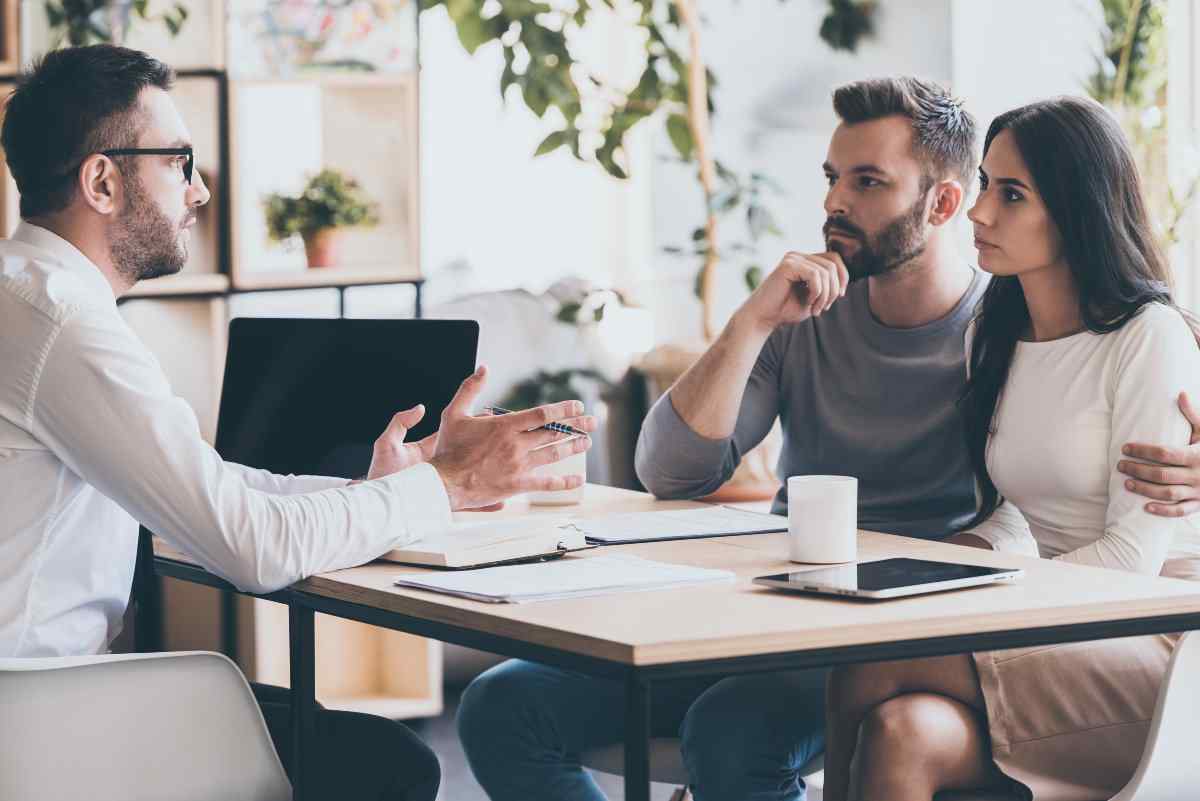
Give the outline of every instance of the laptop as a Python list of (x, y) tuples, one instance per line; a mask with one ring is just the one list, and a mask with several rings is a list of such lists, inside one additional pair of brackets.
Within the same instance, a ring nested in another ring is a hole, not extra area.
[(408, 433), (407, 441), (416, 441), (436, 431), (443, 411), (460, 385), (475, 369), (479, 332), (478, 322), (454, 320), (372, 320), (268, 318), (237, 318), (231, 322), (215, 447), (225, 460), (282, 474), (315, 475), (356, 478), (367, 474), (374, 444), (395, 413), (423, 403), (426, 416)]
[(1024, 575), (1021, 569), (1000, 568), (908, 558), (890, 558), (871, 562), (853, 563), (836, 567), (763, 576), (753, 579), (755, 584), (795, 592), (873, 599), (884, 599), (904, 597), (1017, 580)]

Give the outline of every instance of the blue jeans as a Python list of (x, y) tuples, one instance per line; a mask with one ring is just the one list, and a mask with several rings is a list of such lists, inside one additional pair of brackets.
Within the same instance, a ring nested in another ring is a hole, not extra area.
[[(624, 741), (624, 684), (533, 663), (512, 659), (482, 674), (465, 690), (458, 712), (458, 728), (472, 771), (492, 801), (603, 801), (604, 795), (579, 761), (583, 751)], [(798, 768), (824, 749), (825, 670), (747, 675), (719, 680), (662, 682), (652, 685), (652, 733), (656, 736), (679, 736), (695, 801), (802, 801), (805, 792)]]

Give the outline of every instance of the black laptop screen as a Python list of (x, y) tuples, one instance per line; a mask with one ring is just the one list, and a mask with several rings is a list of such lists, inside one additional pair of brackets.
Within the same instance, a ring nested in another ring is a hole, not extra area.
[(357, 477), (367, 473), (373, 443), (396, 413), (421, 403), (427, 407), (424, 420), (407, 435), (410, 442), (437, 431), (441, 414), (462, 381), (475, 369), (479, 324), (469, 320), (374, 320), (239, 318), (232, 321), (218, 421), (217, 449), (226, 460), (279, 473)]

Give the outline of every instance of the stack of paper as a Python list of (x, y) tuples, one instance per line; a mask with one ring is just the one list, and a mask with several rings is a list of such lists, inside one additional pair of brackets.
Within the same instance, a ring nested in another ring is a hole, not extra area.
[(627, 555), (604, 555), (582, 558), (568, 556), (554, 562), (488, 568), (460, 573), (430, 573), (402, 575), (395, 580), (395, 585), (434, 591), (491, 603), (514, 603), (582, 597), (628, 591), (676, 588), (735, 579), (733, 572), (657, 562)]
[(714, 505), (708, 507), (669, 511), (626, 513), (573, 521), (575, 526), (584, 532), (588, 541), (599, 544), (613, 544), (787, 531), (788, 523), (785, 517)]

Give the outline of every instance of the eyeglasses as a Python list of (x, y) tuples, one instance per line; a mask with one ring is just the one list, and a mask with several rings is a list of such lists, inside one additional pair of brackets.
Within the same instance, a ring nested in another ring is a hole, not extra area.
[(183, 166), (183, 174), (186, 182), (191, 185), (194, 165), (194, 155), (193, 148), (189, 147), (163, 148), (123, 148), (100, 151), (103, 156), (162, 155), (187, 156)]

